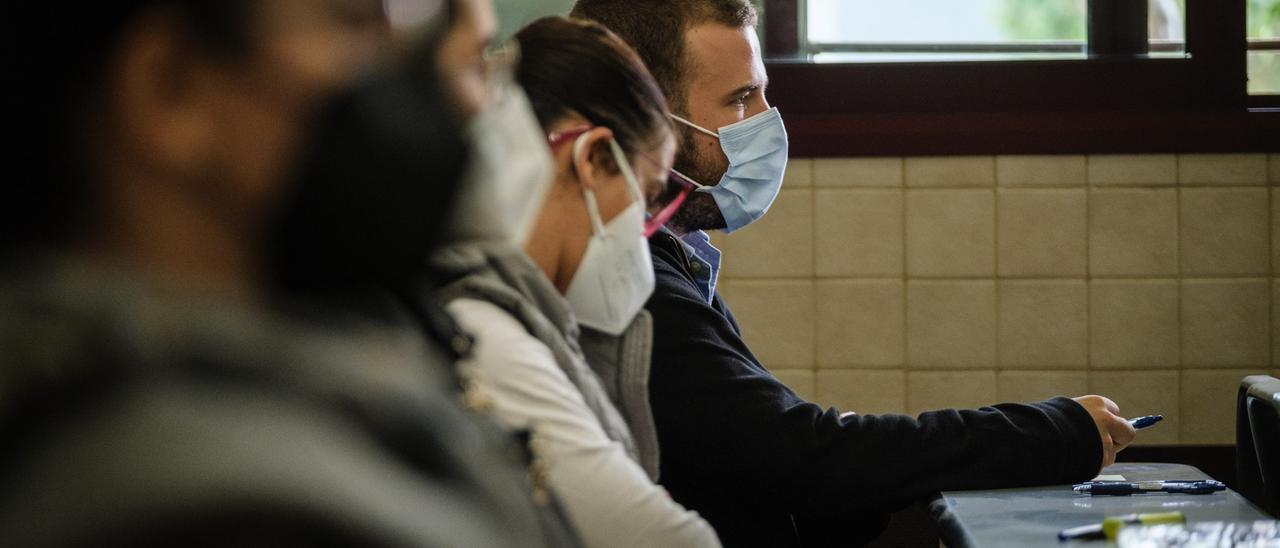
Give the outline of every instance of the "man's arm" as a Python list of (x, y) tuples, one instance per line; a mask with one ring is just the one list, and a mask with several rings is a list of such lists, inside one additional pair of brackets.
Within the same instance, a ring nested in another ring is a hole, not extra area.
[(734, 326), (730, 314), (709, 306), (676, 266), (657, 259), (657, 289), (648, 307), (654, 317), (655, 333), (651, 395), (662, 448), (665, 478), (756, 500), (774, 501), (792, 512), (827, 513), (844, 510), (889, 509), (941, 489), (1018, 486), (1089, 479), (1101, 468), (1103, 450), (1098, 430), (1088, 410), (1070, 399), (1060, 398), (1028, 405), (1007, 404), (973, 410), (946, 410), (923, 413), (919, 417), (847, 415), (806, 402), (772, 376), (754, 357)]

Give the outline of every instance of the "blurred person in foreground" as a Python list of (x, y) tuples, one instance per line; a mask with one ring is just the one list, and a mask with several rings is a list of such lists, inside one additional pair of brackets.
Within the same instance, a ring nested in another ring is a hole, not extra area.
[(657, 288), (645, 308), (653, 315), (655, 329), (650, 391), (661, 448), (661, 479), (676, 501), (706, 516), (727, 546), (851, 545), (878, 535), (890, 512), (939, 490), (1009, 487), (1089, 480), (1136, 436), (1113, 402), (1100, 396), (1054, 399), (1026, 405), (1005, 404), (977, 409), (929, 411), (916, 417), (897, 415), (871, 416), (823, 408), (803, 400), (771, 374), (750, 350), (732, 313), (716, 288), (721, 252), (710, 244), (706, 230), (736, 231), (762, 218), (780, 192), (787, 159), (787, 137), (780, 113), (764, 98), (768, 80), (756, 35), (756, 11), (748, 0), (578, 0), (571, 15), (601, 22), (634, 46), (659, 82), (685, 135), (674, 166), (701, 185), (662, 232), (650, 239)]
[[(11, 38), (39, 35), (33, 55), (8, 57), (26, 113), (11, 162), (40, 168), (24, 182), (27, 192), (4, 200), (0, 276), (0, 431), (5, 440), (0, 495), (0, 546), (227, 544), (490, 546), (563, 545), (543, 536), (542, 511), (528, 493), (525, 471), (495, 436), (457, 406), (444, 370), (453, 358), (434, 341), (335, 318), (342, 329), (303, 327), (282, 319), (266, 305), (265, 234), (288, 197), (325, 183), (325, 177), (358, 178), (372, 193), (352, 197), (352, 206), (382, 215), (383, 222), (345, 226), (366, 239), (393, 230), (410, 230), (428, 242), (443, 218), (467, 152), (440, 88), (435, 49), (447, 9), (441, 2), (391, 2), (414, 16), (406, 28), (391, 28), (382, 1), (123, 0), (76, 5), (23, 2), (8, 21), (29, 26)], [(406, 181), (432, 180), (434, 200), (416, 206), (410, 219), (377, 197)], [(374, 255), (369, 268), (398, 264), (398, 258)]]
[(653, 288), (653, 274), (645, 238), (680, 206), (675, 200), (646, 222), (646, 211), (675, 183), (670, 170), (677, 144), (662, 94), (638, 57), (625, 43), (598, 24), (546, 17), (522, 29), (504, 52), (509, 66), (494, 69), (485, 102), (467, 127), (476, 157), (445, 233), (452, 244), (430, 261), (443, 276), (440, 296), (463, 329), (475, 337), (474, 352), (462, 361), (460, 371), (470, 391), (487, 403), (495, 417), (511, 428), (530, 431), (535, 465), (558, 496), (587, 546), (720, 546), (708, 523), (671, 501), (665, 490), (655, 484), (658, 453), (644, 382), (648, 375), (651, 320), (640, 311)]

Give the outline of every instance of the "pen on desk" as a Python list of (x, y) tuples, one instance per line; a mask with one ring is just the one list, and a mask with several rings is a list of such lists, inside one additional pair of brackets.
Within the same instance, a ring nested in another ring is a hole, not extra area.
[(1218, 491), (1225, 490), (1225, 484), (1215, 480), (1164, 480), (1162, 481), (1125, 482), (1089, 482), (1073, 485), (1073, 489), (1076, 493), (1092, 495), (1112, 495), (1121, 496), (1139, 493), (1158, 492), (1190, 494), (1208, 494)]
[(1157, 524), (1184, 523), (1185, 519), (1183, 513), (1176, 512), (1137, 514), (1107, 517), (1102, 523), (1088, 525), (1066, 529), (1057, 534), (1060, 541), (1072, 540), (1101, 539), (1105, 538), (1114, 540), (1118, 534), (1118, 531), (1126, 525), (1133, 524), (1153, 525)]
[(1163, 420), (1163, 415), (1148, 415), (1129, 420), (1130, 424), (1136, 429), (1143, 429), (1151, 426)]

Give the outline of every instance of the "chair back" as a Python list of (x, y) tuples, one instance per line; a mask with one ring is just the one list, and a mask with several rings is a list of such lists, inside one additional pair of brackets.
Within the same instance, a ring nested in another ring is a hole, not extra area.
[(1242, 491), (1274, 516), (1280, 517), (1280, 379), (1268, 376), (1248, 376), (1242, 381), (1237, 400), (1237, 479)]

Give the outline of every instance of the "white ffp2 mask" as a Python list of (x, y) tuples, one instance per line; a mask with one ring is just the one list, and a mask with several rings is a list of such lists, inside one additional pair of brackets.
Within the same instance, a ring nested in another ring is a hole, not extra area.
[[(584, 186), (583, 192), (593, 232), (581, 262), (564, 295), (580, 324), (613, 335), (619, 335), (629, 326), (654, 290), (655, 279), (647, 241), (644, 236), (645, 201), (641, 196), (638, 182), (623, 152), (616, 142), (611, 140), (610, 145), (613, 156), (633, 196), (633, 202), (607, 224), (602, 223), (594, 193)], [(575, 158), (581, 153), (585, 140), (583, 135), (574, 145)]]
[(444, 240), (453, 243), (506, 241), (518, 246), (526, 244), (553, 180), (554, 163), (545, 143), (545, 137), (523, 90), (512, 82), (474, 117), (464, 132), (471, 143), (471, 158), (463, 179), (450, 221), (446, 226)]

